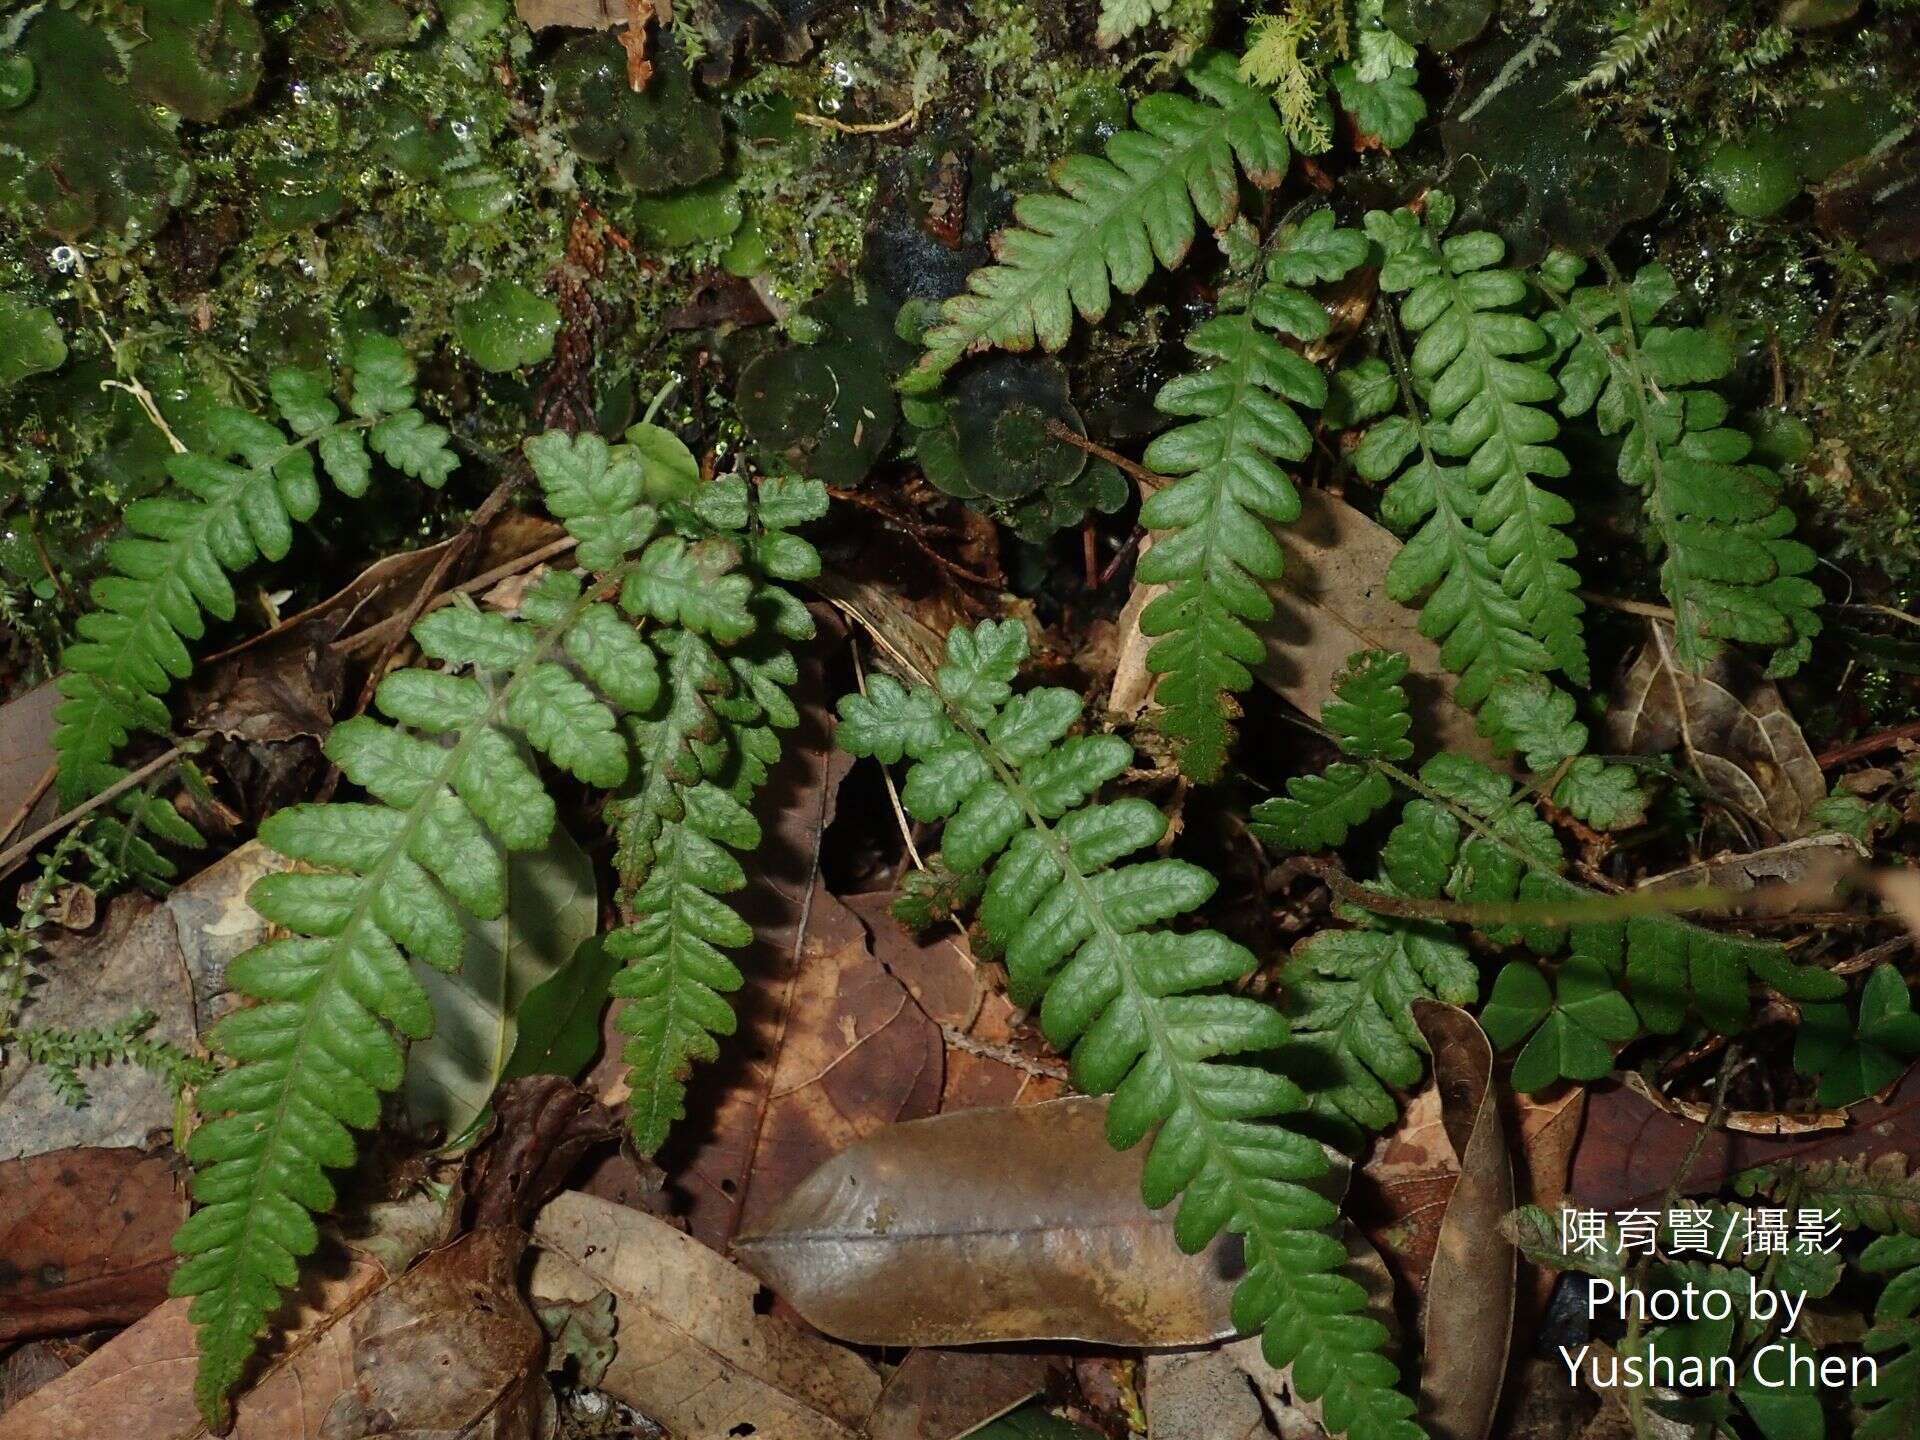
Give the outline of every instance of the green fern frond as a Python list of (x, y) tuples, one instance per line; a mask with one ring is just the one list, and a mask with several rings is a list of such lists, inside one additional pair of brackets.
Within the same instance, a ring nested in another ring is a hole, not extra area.
[(1792, 1207), (1813, 1206), (1837, 1216), (1840, 1224), (1849, 1229), (1867, 1229), (1879, 1234), (1920, 1235), (1920, 1176), (1910, 1173), (1908, 1156), (1895, 1152), (1869, 1158), (1789, 1161), (1745, 1171), (1735, 1179), (1736, 1192), (1744, 1198), (1764, 1197)]
[[(1447, 663), (1463, 671), (1462, 702), (1476, 708), (1491, 678), (1512, 670), (1559, 670), (1581, 686), (1589, 682), (1577, 575), (1567, 563), (1576, 548), (1563, 529), (1574, 517), (1568, 501), (1536, 482), (1568, 475), (1567, 460), (1553, 444), (1559, 427), (1543, 405), (1558, 389), (1544, 358), (1548, 337), (1535, 321), (1513, 308), (1528, 297), (1522, 274), (1500, 266), (1505, 244), (1488, 231), (1443, 236), (1452, 207), (1431, 196), (1426, 220), (1406, 211), (1369, 213), (1366, 232), (1383, 248), (1382, 290), (1401, 295), (1399, 320), (1417, 339), (1408, 361), (1412, 384), (1429, 417), (1416, 436), (1405, 418), (1388, 436), (1400, 435), (1392, 469), (1419, 443), (1424, 456), (1394, 488), (1382, 511), (1398, 529), (1420, 526), (1389, 570), (1388, 590), (1403, 601), (1429, 594), (1422, 625), (1439, 640), (1486, 631), (1486, 644), (1465, 655), (1457, 644)], [(1506, 603), (1499, 604), (1486, 586), (1495, 577)], [(1433, 454), (1465, 462), (1443, 470)]]
[[(1392, 800), (1392, 783), (1374, 767), (1338, 761), (1322, 773), (1292, 777), (1287, 784), (1287, 795), (1260, 802), (1251, 811), (1252, 830), (1261, 839), (1287, 848), (1307, 851), (1337, 847), (1345, 842), (1349, 829), (1362, 824)], [(1400, 681), (1407, 675), (1407, 660), (1397, 652), (1356, 653), (1333, 683), (1334, 694), (1323, 709), (1323, 720), (1339, 748), (1349, 756), (1396, 761), (1410, 758), (1414, 750), (1407, 738), (1413, 722)]]
[(1160, 728), (1176, 741), (1181, 769), (1203, 782), (1219, 777), (1231, 737), (1230, 695), (1246, 690), (1266, 648), (1255, 628), (1272, 618), (1273, 606), (1265, 588), (1282, 573), (1282, 554), (1269, 526), (1290, 523), (1300, 515), (1300, 498), (1279, 462), (1306, 458), (1312, 438), (1293, 406), (1325, 405), (1327, 385), (1319, 370), (1275, 335), (1310, 341), (1325, 335), (1329, 323), (1323, 306), (1298, 286), (1342, 277), (1365, 259), (1366, 241), (1357, 232), (1335, 228), (1331, 212), (1320, 211), (1300, 226), (1270, 261), (1268, 279), (1245, 309), (1207, 319), (1186, 338), (1187, 349), (1213, 363), (1163, 386), (1154, 403), (1163, 413), (1193, 418), (1155, 438), (1143, 457), (1148, 468), (1181, 478), (1143, 503), (1140, 522), (1156, 535), (1135, 572), (1139, 581), (1170, 587), (1141, 614), (1142, 633), (1157, 638), (1145, 662), (1159, 679)]
[(1710, 386), (1732, 371), (1732, 355), (1724, 342), (1702, 330), (1654, 323), (1678, 292), (1664, 267), (1645, 266), (1632, 283), (1572, 288), (1581, 262), (1557, 255), (1542, 269), (1543, 286), (1556, 302), (1554, 336), (1565, 352), (1560, 362), (1561, 412), (1572, 417), (1592, 410), (1603, 433), (1623, 435), (1619, 476), (1645, 494), (1645, 509), (1662, 558), (1661, 585), (1675, 611), (1676, 651), (1683, 666), (1699, 671), (1726, 640), (1775, 647), (1769, 674), (1791, 675), (1805, 659), (1821, 626), (1817, 610), (1824, 597), (1807, 575), (1817, 560), (1809, 546), (1790, 538), (1796, 520), (1781, 498), (1782, 481), (1770, 468), (1750, 459), (1751, 440), (1725, 423), (1730, 407)]
[(1905, 1440), (1920, 1430), (1920, 1238), (1904, 1235), (1888, 1235), (1869, 1243), (1862, 1255), (1859, 1267), (1868, 1273), (1892, 1275), (1876, 1303), (1872, 1326), (1862, 1342), (1868, 1352), (1879, 1357), (1874, 1379), (1856, 1384), (1851, 1396), (1864, 1415), (1856, 1432), (1857, 1440)]
[(1134, 126), (1110, 138), (1104, 155), (1068, 156), (1055, 173), (1060, 192), (1023, 196), (1015, 206), (1016, 225), (995, 237), (996, 263), (972, 272), (966, 291), (944, 302), (940, 319), (925, 336), (925, 353), (900, 386), (911, 392), (930, 391), (964, 354), (986, 348), (1059, 350), (1070, 336), (1075, 311), (1091, 323), (1105, 317), (1115, 290), (1131, 296), (1160, 267), (1181, 264), (1195, 237), (1196, 215), (1216, 231), (1229, 223), (1238, 211), (1241, 173), (1262, 189), (1275, 187), (1291, 158), (1285, 128), (1268, 94), (1237, 79), (1233, 57), (1216, 53), (1203, 57), (1187, 75), (1200, 100), (1168, 92), (1147, 96), (1133, 107)]
[[(227, 576), (262, 558), (278, 560), (291, 548), (294, 523), (309, 519), (320, 505), (314, 451), (338, 490), (352, 498), (364, 494), (372, 474), (368, 447), (402, 470), (437, 489), (457, 467), (444, 429), (427, 423), (413, 405), (413, 365), (397, 341), (376, 335), (360, 342), (351, 359), (350, 415), (342, 417), (328, 376), (289, 368), (273, 373), (268, 386), (286, 428), (243, 410), (222, 406), (211, 414), (212, 451), (176, 453), (165, 464), (175, 488), (128, 506), (125, 534), (107, 546), (108, 573), (90, 587), (96, 608), (76, 623), (80, 639), (64, 653), (55, 741), (58, 791), (65, 805), (77, 804), (125, 776), (113, 758), (138, 729), (166, 735), (170, 718), (161, 697), (193, 668), (189, 644), (205, 634), (205, 616), (231, 620), (237, 604)], [(200, 837), (167, 803), (136, 793), (121, 808), (164, 841), (195, 846)]]
[(1052, 1042), (1071, 1053), (1075, 1083), (1088, 1093), (1112, 1092), (1109, 1139), (1123, 1149), (1152, 1137), (1143, 1177), (1143, 1195), (1153, 1207), (1181, 1198), (1174, 1231), (1183, 1248), (1198, 1250), (1224, 1227), (1244, 1236), (1249, 1271), (1234, 1297), (1236, 1323), (1261, 1332), (1268, 1360), (1289, 1366), (1303, 1396), (1323, 1400), (1326, 1428), (1366, 1440), (1411, 1440), (1422, 1433), (1384, 1353), (1385, 1329), (1364, 1314), (1364, 1290), (1338, 1274), (1345, 1248), (1327, 1231), (1337, 1211), (1306, 1185), (1327, 1166), (1319, 1146), (1275, 1119), (1305, 1105), (1298, 1086), (1262, 1066), (1225, 1059), (1271, 1051), (1286, 1040), (1286, 1022), (1265, 1004), (1218, 990), (1252, 971), (1254, 955), (1215, 932), (1162, 928), (1205, 902), (1216, 884), (1206, 871), (1171, 857), (1122, 863), (1162, 839), (1166, 818), (1144, 799), (1097, 802), (1099, 790), (1129, 766), (1132, 747), (1115, 735), (1074, 734), (1083, 705), (1069, 690), (1012, 691), (1028, 642), (1017, 621), (953, 630), (933, 686), (906, 687), (883, 675), (840, 703), (839, 743), (852, 754), (913, 762), (900, 798), (914, 819), (944, 823), (941, 854), (950, 872), (989, 874), (978, 917), (983, 938), (1004, 953), (1016, 1002), (1040, 1001), (1040, 1023)]
[(743, 977), (725, 952), (749, 944), (753, 931), (720, 897), (744, 887), (747, 875), (730, 851), (750, 852), (760, 844), (760, 827), (746, 806), (781, 753), (777, 734), (800, 720), (787, 692), (799, 679), (791, 646), (812, 636), (813, 623), (803, 604), (780, 584), (818, 574), (818, 552), (790, 529), (825, 514), (827, 494), (818, 482), (773, 477), (754, 493), (736, 477), (706, 487), (694, 509), (709, 533), (662, 564), (650, 564), (651, 546), (623, 592), (623, 604), (661, 625), (659, 644), (666, 657), (659, 698), (629, 722), (643, 770), (639, 785), (608, 808), (615, 830), (624, 924), (607, 938), (608, 950), (625, 962), (611, 989), (623, 1001), (615, 1023), (628, 1037), (629, 1129), (643, 1154), (658, 1149), (684, 1111), (685, 1085), (693, 1063), (718, 1056), (717, 1037), (733, 1033), (736, 1021), (725, 996), (741, 987)]

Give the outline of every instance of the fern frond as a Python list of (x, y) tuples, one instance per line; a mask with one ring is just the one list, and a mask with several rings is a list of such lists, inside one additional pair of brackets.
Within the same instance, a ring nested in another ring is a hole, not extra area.
[(1872, 1241), (1861, 1255), (1860, 1268), (1866, 1272), (1892, 1275), (1875, 1306), (1873, 1324), (1861, 1343), (1869, 1353), (1880, 1357), (1874, 1379), (1856, 1384), (1851, 1396), (1864, 1415), (1856, 1432), (1857, 1440), (1903, 1440), (1920, 1430), (1920, 1238), (1891, 1234)]
[(629, 722), (643, 771), (638, 786), (608, 808), (615, 829), (623, 924), (606, 942), (624, 964), (611, 989), (624, 1002), (615, 1023), (628, 1037), (629, 1130), (642, 1153), (656, 1151), (684, 1111), (685, 1085), (693, 1063), (718, 1056), (717, 1037), (733, 1033), (736, 1021), (725, 996), (741, 987), (743, 977), (725, 952), (750, 943), (753, 930), (720, 897), (744, 887), (747, 875), (730, 851), (752, 851), (760, 842), (760, 826), (746, 806), (781, 752), (777, 734), (800, 720), (787, 692), (799, 679), (790, 645), (810, 638), (814, 625), (804, 606), (778, 583), (818, 574), (818, 552), (790, 529), (825, 514), (827, 496), (819, 482), (774, 477), (753, 493), (742, 478), (706, 486), (694, 509), (707, 535), (655, 565), (651, 546), (623, 591), (623, 604), (662, 627), (658, 644), (666, 656), (659, 698)]
[(1790, 538), (1796, 520), (1781, 498), (1782, 481), (1769, 467), (1750, 460), (1751, 440), (1726, 422), (1730, 407), (1709, 385), (1731, 373), (1733, 357), (1724, 342), (1702, 330), (1654, 323), (1678, 291), (1663, 266), (1645, 266), (1632, 283), (1570, 288), (1580, 263), (1559, 257), (1543, 271), (1544, 288), (1557, 304), (1556, 338), (1565, 349), (1560, 365), (1561, 411), (1571, 417), (1592, 409), (1603, 433), (1623, 435), (1619, 476), (1644, 494), (1646, 513), (1662, 558), (1661, 585), (1675, 611), (1676, 652), (1683, 666), (1697, 671), (1712, 659), (1724, 640), (1775, 647), (1768, 673), (1788, 676), (1803, 662), (1820, 627), (1820, 588), (1807, 578), (1817, 559), (1809, 546)]
[[(1395, 487), (1382, 512), (1399, 528), (1420, 525), (1389, 571), (1388, 590), (1403, 601), (1429, 594), (1422, 626), (1439, 639), (1474, 636), (1454, 645), (1447, 663), (1463, 671), (1462, 702), (1475, 708), (1493, 677), (1510, 671), (1558, 669), (1581, 686), (1589, 682), (1577, 575), (1567, 563), (1576, 548), (1563, 529), (1574, 517), (1568, 501), (1536, 482), (1567, 476), (1570, 467), (1553, 443), (1559, 427), (1543, 405), (1558, 389), (1544, 358), (1548, 336), (1534, 320), (1514, 309), (1528, 294), (1524, 276), (1500, 265), (1505, 244), (1488, 231), (1442, 237), (1452, 206), (1439, 202), (1424, 221), (1409, 211), (1369, 213), (1366, 232), (1385, 250), (1382, 290), (1405, 294), (1398, 319), (1417, 339), (1410, 357), (1411, 379), (1429, 417), (1416, 435), (1404, 419), (1389, 432), (1394, 469), (1418, 441), (1423, 457)], [(1464, 461), (1458, 468), (1439, 466), (1435, 454)], [(1486, 583), (1497, 576), (1503, 605)]]
[(930, 390), (969, 351), (989, 348), (1058, 350), (1068, 341), (1075, 311), (1091, 323), (1106, 315), (1113, 293), (1135, 294), (1159, 266), (1175, 267), (1183, 261), (1194, 239), (1196, 215), (1217, 231), (1238, 211), (1240, 174), (1264, 189), (1278, 185), (1291, 157), (1285, 129), (1269, 95), (1238, 80), (1232, 57), (1216, 53), (1202, 58), (1187, 74), (1200, 99), (1172, 93), (1152, 94), (1134, 105), (1133, 126), (1108, 140), (1105, 155), (1068, 156), (1055, 173), (1060, 192), (1024, 196), (1015, 204), (1016, 225), (995, 237), (996, 263), (972, 272), (966, 291), (943, 302), (941, 318), (925, 336), (925, 353), (900, 384), (912, 393)]
[[(64, 804), (75, 805), (125, 776), (113, 758), (138, 729), (166, 735), (170, 720), (161, 696), (192, 671), (189, 643), (205, 634), (205, 616), (227, 621), (235, 615), (236, 600), (227, 576), (263, 557), (275, 561), (289, 552), (295, 523), (309, 519), (320, 505), (314, 451), (338, 490), (352, 498), (364, 494), (372, 474), (368, 446), (407, 473), (437, 488), (457, 466), (444, 429), (427, 423), (413, 405), (413, 365), (397, 341), (375, 335), (359, 343), (353, 355), (348, 417), (334, 403), (330, 376), (290, 368), (274, 372), (268, 385), (285, 428), (241, 409), (221, 406), (211, 414), (212, 451), (175, 453), (165, 464), (175, 488), (128, 506), (125, 534), (107, 545), (108, 573), (89, 590), (97, 608), (77, 621), (78, 640), (64, 653), (55, 741), (58, 791)], [(135, 794), (122, 807), (164, 841), (193, 846), (200, 838), (169, 804)]]
[(1205, 902), (1216, 884), (1205, 871), (1170, 857), (1122, 863), (1165, 835), (1166, 817), (1143, 799), (1097, 802), (1098, 791), (1131, 763), (1131, 747), (1117, 736), (1074, 734), (1083, 704), (1071, 691), (1044, 688), (1012, 694), (1028, 640), (1017, 621), (953, 630), (933, 687), (906, 687), (883, 675), (840, 703), (839, 743), (850, 752), (890, 763), (912, 759), (901, 802), (917, 820), (944, 823), (941, 855), (954, 873), (989, 872), (979, 914), (981, 933), (1005, 954), (1014, 999), (1039, 1002), (1042, 1028), (1071, 1057), (1076, 1085), (1090, 1093), (1113, 1092), (1108, 1136), (1121, 1149), (1151, 1138), (1142, 1192), (1153, 1207), (1181, 1198), (1174, 1231), (1183, 1247), (1197, 1251), (1224, 1227), (1244, 1236), (1249, 1271), (1234, 1297), (1236, 1322), (1261, 1331), (1268, 1360), (1289, 1366), (1303, 1395), (1323, 1400), (1326, 1428), (1369, 1440), (1410, 1440), (1422, 1434), (1384, 1349), (1385, 1329), (1364, 1314), (1365, 1292), (1338, 1273), (1345, 1250), (1327, 1231), (1337, 1211), (1307, 1185), (1328, 1163), (1318, 1145), (1275, 1119), (1305, 1105), (1297, 1085), (1261, 1066), (1226, 1059), (1273, 1050), (1288, 1029), (1278, 1013), (1254, 1000), (1217, 991), (1253, 970), (1253, 954), (1215, 932), (1161, 928)]
[(595, 669), (611, 685), (591, 687), (561, 662), (581, 633), (608, 635), (609, 606), (570, 574), (544, 576), (529, 598), (558, 619), (545, 625), (455, 605), (422, 618), (412, 632), (423, 652), (447, 668), (396, 671), (381, 682), (374, 701), (391, 724), (363, 715), (335, 728), (324, 750), (369, 802), (288, 806), (262, 824), (262, 841), (308, 869), (265, 877), (248, 894), (253, 908), (292, 936), (256, 947), (229, 966), (229, 986), (260, 1003), (229, 1016), (209, 1036), (212, 1048), (237, 1063), (198, 1092), (206, 1122), (189, 1141), (198, 1209), (174, 1238), (182, 1257), (171, 1293), (193, 1296), (201, 1359), (196, 1395), (211, 1424), (217, 1422), (263, 1327), (318, 1239), (310, 1213), (331, 1209), (335, 1194), (325, 1172), (353, 1163), (352, 1131), (378, 1124), (381, 1094), (400, 1084), (403, 1057), (393, 1032), (418, 1039), (434, 1028), (428, 995), (408, 969), (408, 957), (451, 971), (462, 963), (462, 914), (494, 919), (507, 903), (503, 850), (523, 851), (543, 845), (555, 824), (554, 803), (521, 751), (524, 742), (590, 785), (618, 785), (631, 767), (618, 712), (645, 690), (645, 667), (605, 654)]
[(1140, 582), (1170, 586), (1141, 615), (1142, 632), (1157, 639), (1145, 662), (1159, 679), (1160, 728), (1176, 741), (1181, 768), (1192, 778), (1209, 782), (1221, 773), (1231, 736), (1230, 696), (1245, 690), (1266, 648), (1255, 628), (1272, 618), (1273, 606), (1264, 586), (1280, 579), (1283, 554), (1269, 527), (1298, 519), (1301, 500), (1279, 462), (1306, 458), (1312, 437), (1293, 406), (1320, 407), (1326, 403), (1327, 387), (1320, 370), (1268, 331), (1310, 341), (1327, 333), (1327, 312), (1299, 286), (1342, 277), (1365, 259), (1366, 241), (1357, 232), (1335, 228), (1331, 212), (1320, 211), (1301, 225), (1270, 262), (1268, 280), (1243, 311), (1217, 315), (1188, 334), (1186, 348), (1213, 363), (1163, 386), (1154, 403), (1164, 413), (1193, 418), (1155, 438), (1143, 457), (1148, 468), (1182, 478), (1144, 501), (1140, 522), (1156, 535), (1135, 572)]
[[(1393, 799), (1391, 782), (1374, 767), (1338, 761), (1321, 774), (1292, 777), (1287, 784), (1287, 795), (1260, 802), (1251, 811), (1252, 830), (1259, 838), (1294, 850), (1331, 849), (1345, 843), (1348, 830), (1364, 822)], [(1413, 748), (1407, 737), (1413, 722), (1400, 681), (1407, 675), (1407, 659), (1394, 651), (1355, 654), (1333, 683), (1334, 694), (1323, 709), (1323, 718), (1339, 749), (1351, 756), (1399, 761), (1412, 757)]]

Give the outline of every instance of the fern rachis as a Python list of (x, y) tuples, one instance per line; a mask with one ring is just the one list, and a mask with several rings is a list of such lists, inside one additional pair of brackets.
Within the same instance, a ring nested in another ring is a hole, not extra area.
[(1204, 992), (1249, 973), (1254, 956), (1213, 931), (1172, 933), (1155, 927), (1200, 905), (1213, 892), (1212, 876), (1179, 860), (1158, 859), (1112, 868), (1162, 837), (1166, 818), (1143, 800), (1091, 803), (1099, 788), (1126, 768), (1132, 748), (1114, 736), (1068, 736), (1082, 711), (1078, 697), (1060, 689), (1010, 693), (1027, 645), (1018, 623), (990, 623), (953, 632), (934, 686), (908, 689), (884, 675), (841, 703), (840, 742), (851, 753), (915, 762), (902, 795), (911, 815), (945, 822), (942, 853), (950, 869), (988, 872), (980, 913), (985, 938), (1005, 951), (1014, 999), (1041, 999), (1041, 1024), (1052, 1042), (1071, 1053), (1076, 1084), (1092, 1092), (1113, 1092), (1108, 1135), (1122, 1149), (1151, 1137), (1142, 1194), (1155, 1207), (1181, 1198), (1174, 1231), (1184, 1247), (1197, 1250), (1225, 1226), (1244, 1236), (1250, 1270), (1234, 1298), (1237, 1323), (1262, 1332), (1269, 1361), (1291, 1366), (1303, 1395), (1324, 1399), (1327, 1428), (1372, 1440), (1410, 1440), (1422, 1434), (1383, 1349), (1387, 1333), (1364, 1312), (1365, 1291), (1338, 1273), (1346, 1250), (1327, 1230), (1337, 1212), (1302, 1182), (1325, 1172), (1319, 1146), (1274, 1120), (1305, 1103), (1293, 1083), (1258, 1064), (1224, 1064), (1222, 1056), (1267, 1052), (1283, 1042), (1287, 1026), (1275, 1011), (1246, 997)]

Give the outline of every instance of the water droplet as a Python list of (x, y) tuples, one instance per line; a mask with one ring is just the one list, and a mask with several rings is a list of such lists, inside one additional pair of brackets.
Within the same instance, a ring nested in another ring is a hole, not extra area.
[(54, 248), (49, 254), (49, 264), (60, 273), (68, 273), (74, 270), (79, 262), (79, 254), (72, 245), (61, 245)]
[(303, 82), (295, 82), (290, 91), (293, 102), (297, 105), (304, 105), (308, 103), (310, 98), (310, 88)]
[(459, 139), (464, 140), (468, 139), (471, 133), (471, 127), (465, 120), (456, 120), (451, 123), (450, 130)]
[(834, 83), (843, 89), (851, 88), (854, 83), (854, 75), (849, 65), (843, 61), (837, 61), (831, 68), (831, 77)]

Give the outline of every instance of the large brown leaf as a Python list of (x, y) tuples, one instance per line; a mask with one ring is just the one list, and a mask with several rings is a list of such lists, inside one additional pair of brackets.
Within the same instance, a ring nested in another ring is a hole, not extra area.
[(569, 1190), (550, 1202), (535, 1222), (536, 1259), (529, 1287), (539, 1304), (593, 1299), (604, 1290), (614, 1294), (618, 1349), (601, 1382), (603, 1390), (657, 1420), (683, 1440), (709, 1440), (748, 1434), (791, 1440), (855, 1440), (880, 1397), (881, 1378), (864, 1359), (769, 1314), (758, 1313), (756, 1280), (693, 1238), (645, 1214)]
[(1648, 641), (1628, 671), (1606, 723), (1612, 746), (1633, 754), (1658, 754), (1677, 749), (1711, 793), (1743, 815), (1756, 819), (1778, 836), (1792, 837), (1805, 827), (1808, 809), (1827, 794), (1822, 773), (1799, 727), (1775, 687), (1754, 665), (1729, 650), (1695, 676), (1678, 664), (1671, 625), (1650, 620)]
[(475, 1231), (434, 1254), (358, 1308), (349, 1320), (352, 1380), (327, 1403), (316, 1440), (354, 1440), (379, 1435), (435, 1440), (550, 1440), (557, 1423), (553, 1393), (545, 1378), (546, 1336), (520, 1298), (515, 1274), (526, 1245), (526, 1233), (508, 1226)]
[(1193, 1345), (1234, 1333), (1228, 1303), (1243, 1266), (1238, 1241), (1225, 1236), (1196, 1257), (1184, 1254), (1174, 1242), (1170, 1213), (1149, 1211), (1140, 1198), (1141, 1151), (1114, 1152), (1105, 1140), (1105, 1099), (1077, 1097), (1033, 1106), (962, 1111), (888, 1128), (823, 1165), (762, 1225), (738, 1238), (735, 1254), (809, 1321), (842, 1340), (881, 1345), (940, 1345), (1035, 1339), (1072, 1339), (1122, 1345)]
[(70, 1333), (133, 1322), (164, 1300), (174, 1261), (169, 1236), (186, 1215), (184, 1186), (176, 1179), (170, 1152), (150, 1155), (135, 1149), (80, 1148), (0, 1163), (0, 1345), (39, 1335)]

